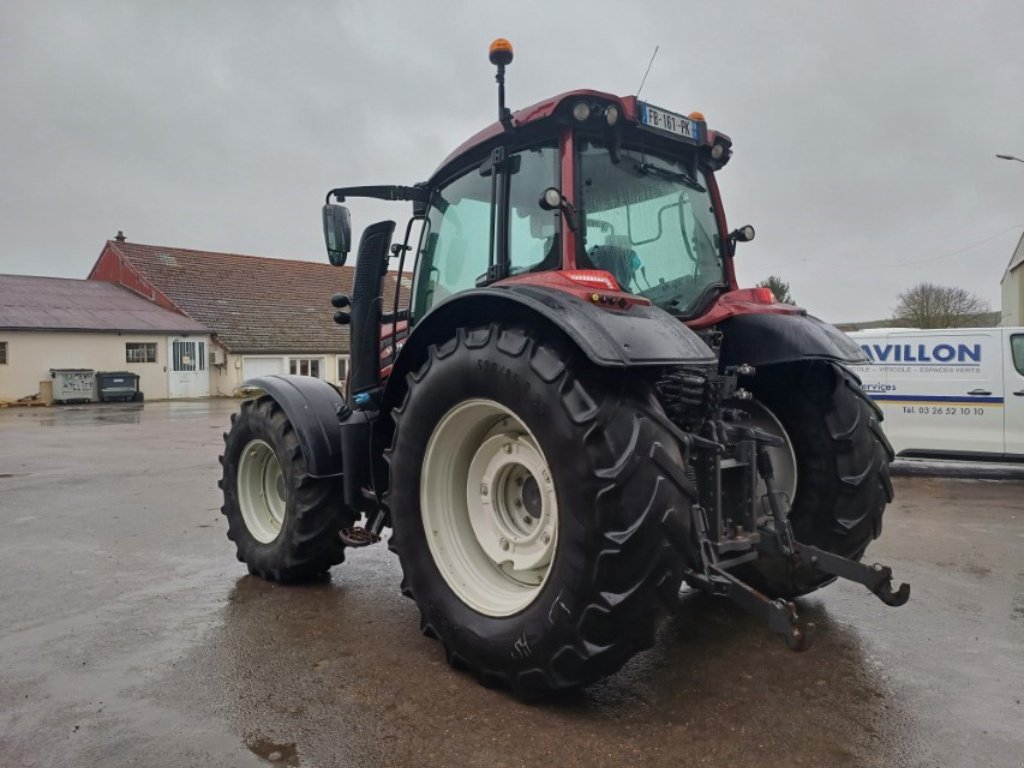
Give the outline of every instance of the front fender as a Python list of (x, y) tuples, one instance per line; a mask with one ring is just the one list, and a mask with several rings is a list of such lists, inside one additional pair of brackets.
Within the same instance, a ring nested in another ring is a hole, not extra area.
[(280, 405), (296, 433), (310, 476), (317, 478), (337, 477), (343, 474), (341, 433), (337, 413), (345, 401), (340, 392), (325, 381), (307, 376), (269, 375), (247, 380), (242, 387), (260, 390)]
[(718, 327), (724, 335), (719, 362), (722, 367), (747, 363), (754, 366), (793, 362), (808, 359), (825, 359), (851, 365), (864, 364), (870, 362), (859, 345), (843, 332), (819, 319), (809, 315), (764, 313), (736, 315), (720, 323)]

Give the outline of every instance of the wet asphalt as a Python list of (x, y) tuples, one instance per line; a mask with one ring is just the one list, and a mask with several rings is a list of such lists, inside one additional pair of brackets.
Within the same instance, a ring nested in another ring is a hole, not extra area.
[(798, 655), (731, 604), (684, 591), (653, 649), (634, 658), (618, 675), (576, 693), (528, 705), (446, 667), (439, 644), (419, 635), (416, 607), (398, 593), (399, 565), (383, 545), (352, 552), (326, 583), (284, 588), (248, 576), (225, 537), (216, 482), (221, 435), (236, 402), (209, 401), (0, 410), (0, 766), (702, 766), (1020, 766), (1024, 753), (1024, 481), (897, 477), (897, 498), (867, 559), (887, 562), (914, 590), (907, 606), (888, 609), (858, 585), (835, 584), (799, 602), (802, 615), (817, 624), (816, 643)]

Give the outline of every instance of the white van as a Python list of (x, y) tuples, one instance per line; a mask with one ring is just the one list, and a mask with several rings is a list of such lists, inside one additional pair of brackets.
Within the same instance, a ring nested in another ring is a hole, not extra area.
[(926, 330), (885, 329), (857, 331), (849, 334), (872, 360), (870, 365), (850, 366), (860, 376), (864, 389), (885, 413), (884, 430), (898, 455), (926, 457), (957, 457), (999, 460), (1024, 460), (1024, 327)]

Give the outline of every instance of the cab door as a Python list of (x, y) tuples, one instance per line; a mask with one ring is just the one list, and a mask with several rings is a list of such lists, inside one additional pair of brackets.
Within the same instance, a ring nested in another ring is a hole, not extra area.
[(1024, 457), (1024, 329), (1003, 330), (1005, 398), (1004, 397), (1005, 453), (1017, 457)]

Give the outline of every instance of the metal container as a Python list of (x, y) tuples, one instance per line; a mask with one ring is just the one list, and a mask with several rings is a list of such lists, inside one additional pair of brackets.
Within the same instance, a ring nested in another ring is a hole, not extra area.
[(62, 403), (83, 402), (90, 402), (94, 401), (95, 381), (95, 373), (93, 369), (50, 369), (50, 373), (53, 384), (53, 401)]
[(138, 390), (139, 375), (131, 372), (120, 371), (122, 372), (96, 372), (96, 386), (99, 402), (122, 401), (142, 401), (142, 393)]

